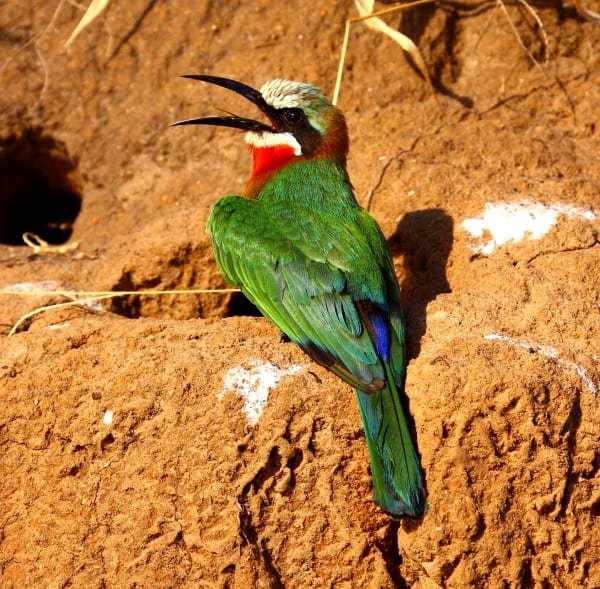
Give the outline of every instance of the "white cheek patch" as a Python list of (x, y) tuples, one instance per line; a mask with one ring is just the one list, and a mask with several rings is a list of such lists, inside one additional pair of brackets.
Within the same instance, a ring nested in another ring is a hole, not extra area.
[(282, 145), (286, 145), (290, 147), (294, 150), (294, 155), (298, 156), (302, 156), (302, 149), (300, 144), (292, 134), (287, 132), (281, 133), (261, 132), (249, 131), (245, 136), (246, 143), (255, 147), (262, 148), (274, 147)]

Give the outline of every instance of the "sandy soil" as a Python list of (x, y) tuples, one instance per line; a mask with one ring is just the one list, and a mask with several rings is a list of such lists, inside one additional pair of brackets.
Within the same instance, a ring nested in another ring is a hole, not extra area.
[[(222, 90), (176, 77), (186, 73), (214, 73), (257, 85), (281, 76), (316, 83), (332, 93), (345, 20), (356, 14), (351, 2), (114, 2), (65, 52), (63, 45), (83, 13), (72, 3), (7, 1), (0, 5), (0, 516), (0, 586), (5, 587), (133, 587), (600, 588), (599, 390), (600, 386), (600, 165), (600, 28), (581, 20), (570, 2), (535, 5), (545, 31), (519, 6), (506, 6), (513, 26), (495, 3), (438, 4), (385, 18), (419, 44), (436, 82), (434, 96), (392, 41), (361, 25), (353, 26), (339, 105), (346, 112), (352, 140), (349, 168), (359, 199), (381, 223), (394, 256), (408, 318), (409, 365), (407, 386), (427, 483), (429, 511), (421, 520), (392, 521), (371, 502), (367, 452), (352, 389), (313, 363), (234, 294), (123, 296), (94, 305), (56, 308), (27, 318), (8, 336), (19, 317), (43, 305), (66, 302), (61, 295), (31, 293), (68, 288), (89, 291), (223, 288), (203, 226), (216, 198), (242, 189), (250, 165), (240, 134), (223, 129), (167, 128), (176, 119), (217, 113), (216, 107), (256, 116), (249, 106)], [(25, 230), (41, 236), (56, 247), (38, 251), (21, 243)], [(535, 65), (517, 40), (515, 28)]]

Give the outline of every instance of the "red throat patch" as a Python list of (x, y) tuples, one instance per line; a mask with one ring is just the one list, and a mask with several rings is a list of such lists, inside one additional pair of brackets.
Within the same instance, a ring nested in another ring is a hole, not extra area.
[(244, 191), (244, 195), (252, 198), (256, 195), (273, 174), (296, 158), (293, 147), (283, 144), (279, 145), (264, 147), (248, 146), (252, 155), (253, 163), (252, 174)]

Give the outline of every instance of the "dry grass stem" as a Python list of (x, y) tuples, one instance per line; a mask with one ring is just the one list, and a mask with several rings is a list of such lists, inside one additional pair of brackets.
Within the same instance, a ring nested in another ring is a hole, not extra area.
[(576, 9), (579, 14), (584, 18), (593, 24), (600, 25), (600, 13), (598, 13), (589, 9), (585, 8), (579, 0), (573, 0)]
[(410, 55), (416, 66), (422, 74), (433, 92), (431, 79), (424, 60), (418, 48), (410, 38), (389, 26), (378, 16), (411, 8), (418, 5), (432, 2), (434, 0), (419, 0), (406, 4), (396, 5), (373, 13), (374, 0), (354, 0), (360, 16), (349, 19), (346, 22), (335, 87), (332, 102), (337, 105), (340, 89), (351, 24), (364, 21), (369, 28), (383, 33), (391, 38), (400, 45), (403, 50)]
[(167, 290), (115, 291), (82, 291), (58, 289), (54, 290), (13, 290), (9, 289), (0, 290), (0, 295), (17, 296), (62, 296), (71, 300), (66, 302), (41, 306), (20, 317), (12, 327), (8, 334), (10, 336), (14, 335), (25, 321), (36, 315), (49, 310), (67, 308), (73, 306), (79, 306), (96, 311), (99, 310), (90, 305), (95, 302), (122, 296), (150, 296), (177, 295), (229, 293), (239, 292), (239, 289), (201, 289), (179, 290), (175, 289)]
[(69, 244), (59, 245), (51, 245), (39, 236), (30, 232), (26, 232), (21, 236), (25, 244), (32, 249), (34, 254), (63, 253), (77, 249), (79, 246), (79, 242), (73, 242)]
[(92, 0), (82, 18), (77, 25), (66, 42), (65, 45), (66, 50), (74, 41), (79, 34), (100, 15), (103, 10), (107, 7), (109, 0)]
[[(512, 19), (509, 14), (505, 4), (504, 4), (503, 0), (497, 0), (497, 5), (506, 17), (507, 21), (517, 40), (523, 50), (535, 66), (539, 68), (544, 76), (547, 77), (546, 74), (540, 64), (526, 46), (523, 41)], [(547, 37), (543, 28), (542, 28), (545, 47), (544, 53), (547, 53)], [(518, 0), (522, 5), (528, 7), (530, 12), (535, 13), (535, 11), (523, 0)], [(536, 22), (541, 23), (536, 13)]]

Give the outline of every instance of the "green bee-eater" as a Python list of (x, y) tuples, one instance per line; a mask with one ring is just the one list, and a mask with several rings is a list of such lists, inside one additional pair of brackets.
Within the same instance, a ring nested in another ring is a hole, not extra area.
[(259, 91), (233, 80), (216, 76), (192, 75), (186, 77), (214, 84), (236, 92), (255, 104), (269, 120), (269, 124), (233, 115), (192, 119), (176, 123), (217, 125), (247, 130), (246, 140), (253, 158), (252, 174), (241, 195), (222, 197), (213, 208), (208, 223), (217, 263), (227, 281), (238, 288), (273, 323), (312, 358), (355, 388), (371, 461), (374, 501), (392, 515), (422, 516), (426, 508), (419, 459), (402, 406), (406, 365), (404, 326), (399, 287), (386, 241), (374, 218), (357, 204), (345, 166), (348, 149), (347, 127), (343, 115), (314, 85), (277, 79), (265, 83)]

